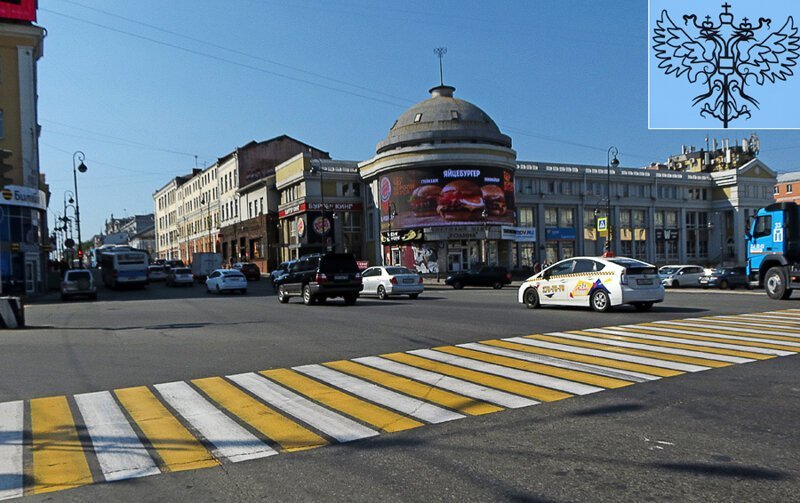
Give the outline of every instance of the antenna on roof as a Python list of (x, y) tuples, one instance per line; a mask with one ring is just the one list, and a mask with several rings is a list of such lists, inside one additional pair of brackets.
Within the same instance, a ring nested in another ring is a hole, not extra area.
[(447, 47), (440, 47), (438, 48), (434, 48), (433, 53), (439, 58), (440, 74), (440, 85), (444, 86), (443, 81), (443, 73), (442, 60), (444, 56), (447, 52)]

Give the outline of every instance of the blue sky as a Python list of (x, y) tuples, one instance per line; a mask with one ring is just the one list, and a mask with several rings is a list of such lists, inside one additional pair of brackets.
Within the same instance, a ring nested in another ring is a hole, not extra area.
[[(200, 168), (247, 142), (287, 134), (331, 153), (336, 159), (363, 160), (374, 155), (375, 147), (405, 108), (428, 97), (427, 89), (439, 83), (439, 68), (432, 48), (445, 46), (444, 82), (457, 87), (456, 96), (480, 106), (511, 136), (519, 159), (605, 165), (608, 146), (617, 146), (623, 166), (642, 166), (680, 151), (681, 144), (704, 146), (706, 131), (648, 131), (648, 35), (647, 2), (636, 0), (601, 2), (585, 0), (487, 1), (248, 0), (206, 1), (39, 0), (39, 24), (48, 30), (43, 58), (39, 61), (39, 95), (41, 167), (52, 187), (51, 209), (61, 209), (64, 191), (72, 187), (72, 153), (83, 150), (89, 170), (78, 178), (84, 237), (99, 232), (105, 218), (153, 211), (152, 193), (175, 176), (191, 171), (197, 154)], [(778, 171), (800, 170), (800, 135), (795, 131), (761, 131), (763, 161)], [(749, 131), (716, 131), (712, 137), (736, 140), (749, 136)]]

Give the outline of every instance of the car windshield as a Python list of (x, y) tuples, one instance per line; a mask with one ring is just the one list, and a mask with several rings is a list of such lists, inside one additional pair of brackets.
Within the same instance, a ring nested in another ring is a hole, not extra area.
[(666, 266), (659, 269), (659, 273), (665, 275), (670, 275), (675, 273), (678, 269), (679, 268), (673, 267), (666, 267)]
[(387, 267), (386, 270), (389, 275), (410, 274), (415, 274), (414, 272), (404, 267)]
[(69, 281), (80, 281), (82, 280), (87, 281), (91, 279), (91, 274), (87, 271), (73, 271), (68, 274), (67, 279)]
[(221, 271), (223, 275), (228, 276), (242, 276), (242, 275), (239, 271), (231, 270), (225, 270)]
[(642, 261), (631, 259), (611, 259), (610, 261), (615, 264), (626, 268), (626, 274), (656, 274), (656, 268)]
[(175, 268), (177, 269), (173, 269), (174, 273), (177, 274), (191, 274), (191, 270), (187, 268)]

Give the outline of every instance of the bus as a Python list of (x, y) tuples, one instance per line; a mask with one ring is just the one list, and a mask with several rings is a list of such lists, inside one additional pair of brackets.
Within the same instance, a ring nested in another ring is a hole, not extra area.
[(100, 254), (100, 264), (102, 271), (102, 277), (104, 285), (109, 288), (115, 288), (126, 285), (144, 287), (147, 283), (147, 270), (149, 259), (147, 252), (128, 249), (126, 250), (107, 250)]

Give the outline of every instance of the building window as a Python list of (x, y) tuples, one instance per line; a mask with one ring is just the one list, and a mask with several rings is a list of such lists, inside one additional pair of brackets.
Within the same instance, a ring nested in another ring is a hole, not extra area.
[(776, 185), (774, 188), (774, 194), (779, 194), (780, 190), (779, 191), (779, 186)]
[(786, 187), (786, 193), (792, 193), (793, 189), (792, 184), (787, 184)]
[(459, 118), (459, 112), (456, 110), (451, 110), (451, 119), (454, 120), (458, 120)]
[(420, 122), (423, 114), (422, 113), (418, 113), (415, 115), (414, 122), (415, 123), (416, 123)]

